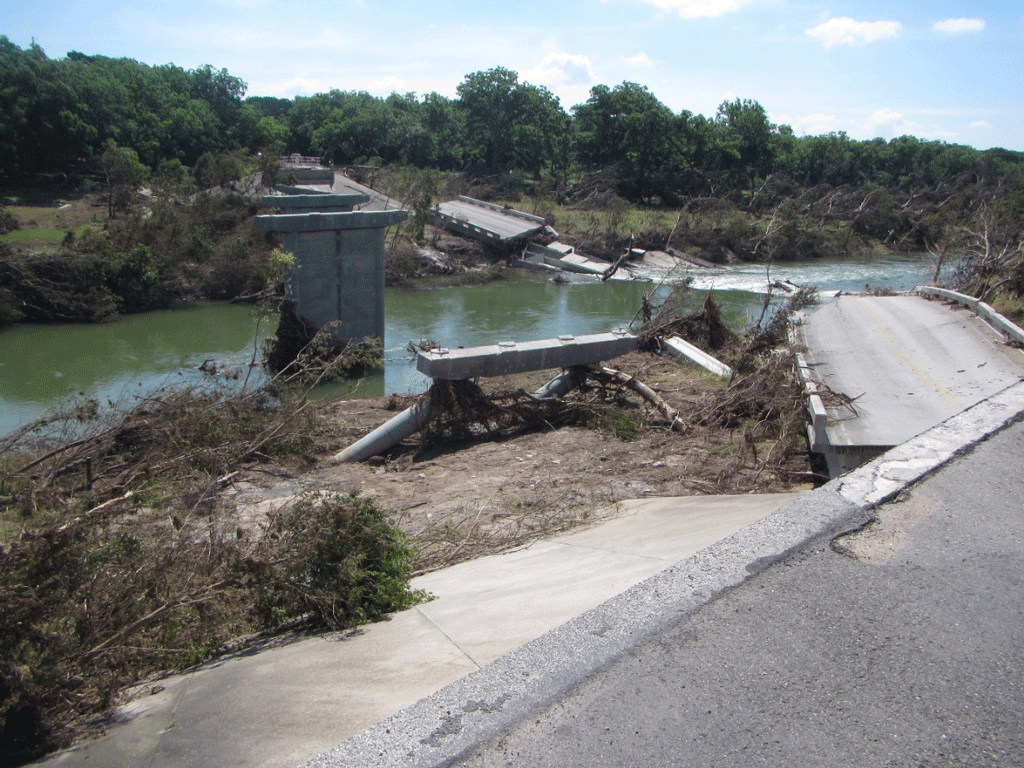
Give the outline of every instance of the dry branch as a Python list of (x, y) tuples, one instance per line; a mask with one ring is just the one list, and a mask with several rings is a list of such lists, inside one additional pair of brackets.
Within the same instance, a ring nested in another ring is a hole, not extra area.
[(590, 366), (587, 371), (598, 380), (606, 383), (613, 382), (626, 387), (640, 396), (658, 410), (669, 422), (670, 428), (679, 431), (685, 431), (685, 425), (678, 417), (678, 412), (673, 408), (651, 388), (634, 377), (621, 371), (603, 366)]

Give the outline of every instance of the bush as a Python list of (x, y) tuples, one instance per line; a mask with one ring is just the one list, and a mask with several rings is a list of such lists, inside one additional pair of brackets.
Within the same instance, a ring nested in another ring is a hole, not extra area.
[(387, 513), (370, 500), (352, 495), (305, 499), (270, 516), (255, 547), (223, 523), (173, 515), (174, 525), (166, 525), (166, 517), (137, 510), (105, 524), (79, 520), (28, 531), (0, 550), (0, 728), (0, 766), (13, 766), (70, 744), (81, 721), (114, 705), (122, 688), (162, 668), (183, 668), (214, 655), (233, 637), (302, 617), (311, 625), (341, 629), (376, 620), (421, 601), (423, 593), (410, 590), (407, 575), (415, 550), (403, 534), (390, 525)]
[(264, 624), (272, 625), (287, 618), (311, 612), (321, 624), (338, 629), (379, 620), (389, 613), (410, 607), (423, 599), (426, 594), (409, 590), (407, 575), (415, 550), (405, 535), (390, 524), (387, 514), (372, 499), (361, 498), (354, 493), (347, 496), (333, 495), (305, 498), (292, 506), (271, 514), (264, 530), (260, 555), (256, 609)]
[(0, 210), (0, 234), (5, 234), (20, 229), (20, 223), (17, 217), (13, 214), (6, 210)]

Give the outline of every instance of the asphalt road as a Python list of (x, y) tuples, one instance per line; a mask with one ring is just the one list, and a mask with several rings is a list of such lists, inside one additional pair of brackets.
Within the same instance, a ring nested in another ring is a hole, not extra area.
[(998, 334), (968, 310), (914, 296), (842, 296), (809, 314), (799, 331), (814, 378), (834, 391), (855, 399), (852, 409), (836, 405), (829, 407), (827, 435), (832, 446), (896, 446), (996, 392), (1024, 378), (1024, 353), (1004, 344)]
[(473, 751), (460, 765), (480, 768), (602, 766), (1024, 766), (1024, 476), (1024, 427), (1018, 422), (876, 510), (877, 521), (852, 533), (810, 544), (674, 624), (529, 717), (505, 735)]

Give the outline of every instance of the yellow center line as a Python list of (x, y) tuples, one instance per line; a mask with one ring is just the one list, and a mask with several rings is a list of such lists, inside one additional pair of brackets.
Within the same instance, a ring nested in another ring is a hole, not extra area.
[(855, 301), (854, 306), (865, 316), (884, 339), (888, 341), (898, 354), (900, 359), (927, 385), (942, 397), (961, 408), (967, 407), (967, 403), (962, 400), (950, 391), (921, 367), (908, 351), (879, 319), (865, 307), (861, 301)]

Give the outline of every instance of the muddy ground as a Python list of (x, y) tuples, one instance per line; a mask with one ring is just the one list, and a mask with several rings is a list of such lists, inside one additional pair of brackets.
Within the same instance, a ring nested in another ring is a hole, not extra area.
[[(415, 538), (421, 552), (418, 569), (429, 569), (519, 544), (609, 514), (609, 504), (638, 497), (787, 492), (812, 487), (815, 477), (802, 432), (797, 426), (780, 434), (751, 418), (728, 428), (693, 423), (683, 432), (669, 429), (667, 421), (632, 392), (593, 389), (571, 395), (592, 404), (616, 399), (622, 420), (608, 423), (599, 419), (587, 426), (540, 427), (508, 436), (426, 444), (416, 435), (384, 456), (358, 463), (332, 464), (332, 456), (416, 400), (396, 397), (336, 401), (318, 406), (321, 423), (308, 467), (261, 466), (240, 476), (226, 493), (254, 523), (270, 505), (278, 504), (303, 491), (356, 492), (372, 497), (394, 512), (397, 523)], [(728, 382), (674, 360), (643, 353), (631, 353), (608, 364), (643, 380), (686, 417), (726, 394)], [(557, 370), (479, 382), (485, 391), (534, 390), (551, 378)]]

